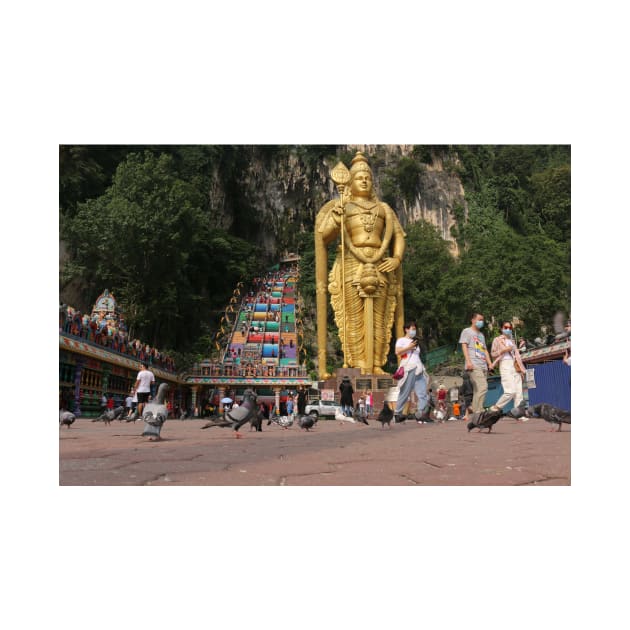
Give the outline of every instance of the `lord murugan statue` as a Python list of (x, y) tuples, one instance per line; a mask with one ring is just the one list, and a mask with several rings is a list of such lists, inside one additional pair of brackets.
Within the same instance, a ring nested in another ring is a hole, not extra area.
[[(357, 151), (349, 169), (340, 161), (330, 173), (340, 196), (326, 203), (317, 214), (315, 226), (317, 325), (319, 375), (321, 379), (329, 378), (327, 371), (327, 293), (329, 293), (344, 357), (344, 367), (360, 368), (362, 374), (384, 374), (382, 367), (386, 362), (393, 327), (395, 322), (397, 337), (403, 336), (404, 315), (401, 261), (405, 250), (405, 234), (395, 213), (389, 205), (379, 200), (374, 192), (372, 173), (365, 156)], [(329, 275), (327, 269), (327, 247), (338, 238), (337, 256)]]

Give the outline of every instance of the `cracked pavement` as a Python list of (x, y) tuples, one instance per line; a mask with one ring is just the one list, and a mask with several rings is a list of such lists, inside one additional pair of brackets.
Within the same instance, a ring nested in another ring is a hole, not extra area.
[(384, 430), (373, 420), (368, 426), (320, 420), (312, 432), (304, 431), (295, 425), (287, 430), (264, 423), (262, 432), (249, 431), (249, 425), (242, 428), (243, 439), (235, 439), (233, 430), (217, 428), (201, 430), (205, 420), (170, 420), (163, 426), (161, 442), (151, 442), (141, 437), (143, 424), (113, 421), (110, 425), (81, 418), (69, 428), (59, 428), (60, 485), (95, 485), (99, 486), (140, 485), (162, 486), (223, 485), (255, 486), (264, 485), (311, 486), (519, 485), (570, 486), (570, 427), (559, 433), (549, 431), (550, 425), (539, 418), (522, 424), (504, 417), (490, 433), (473, 431), (468, 433), (462, 420), (437, 425), (408, 422)]

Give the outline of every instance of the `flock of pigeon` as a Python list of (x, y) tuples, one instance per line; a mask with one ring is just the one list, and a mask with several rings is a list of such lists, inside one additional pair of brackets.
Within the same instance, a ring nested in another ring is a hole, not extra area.
[(524, 417), (531, 418), (541, 418), (552, 425), (558, 425), (557, 432), (561, 431), (562, 424), (571, 424), (571, 413), (547, 403), (542, 403), (528, 407), (522, 402), (519, 406), (514, 408), (506, 414), (503, 414), (502, 410), (491, 408), (478, 413), (473, 414), (467, 426), (468, 433), (474, 428), (478, 428), (480, 432), (484, 428), (488, 428), (488, 433), (492, 432), (492, 428), (503, 416), (519, 419)]
[[(264, 418), (263, 412), (257, 404), (257, 397), (254, 391), (249, 389), (244, 391), (243, 400), (239, 407), (227, 411), (222, 415), (214, 416), (201, 428), (204, 429), (215, 427), (226, 428), (232, 428), (235, 433), (235, 438), (241, 438), (240, 428), (250, 422), (250, 430), (262, 431), (262, 425)], [(318, 421), (317, 417), (313, 415), (303, 415), (299, 414), (296, 416), (298, 425), (303, 429), (310, 431)], [(272, 415), (267, 422), (268, 426), (273, 423), (287, 430), (294, 422), (293, 416), (284, 416)]]
[[(152, 440), (159, 440), (162, 427), (168, 416), (168, 411), (165, 402), (165, 398), (169, 387), (167, 383), (162, 383), (159, 387), (155, 399), (151, 402), (145, 403), (142, 415), (142, 419), (145, 423), (142, 435)], [(101, 421), (108, 425), (114, 420), (122, 420), (125, 408), (121, 406), (106, 411), (92, 421)], [(59, 416), (59, 421), (60, 427), (65, 425), (69, 429), (76, 419), (75, 415), (70, 412), (65, 410), (61, 410)], [(127, 422), (136, 421), (139, 417), (137, 413), (127, 419)]]
[[(541, 418), (553, 425), (558, 425), (557, 431), (561, 431), (562, 424), (571, 424), (571, 413), (548, 404), (543, 403), (528, 407), (522, 404), (504, 415), (501, 410), (489, 409), (472, 415), (467, 425), (468, 433), (474, 428), (481, 430), (487, 428), (490, 434), (494, 425), (504, 416), (519, 419), (524, 417), (533, 418)], [(249, 422), (251, 430), (261, 431), (264, 417), (257, 404), (257, 396), (253, 390), (248, 389), (244, 392), (243, 401), (240, 406), (213, 417), (200, 428), (205, 429), (216, 427), (233, 429), (236, 439), (243, 436), (238, 430)], [(159, 440), (162, 427), (168, 416), (165, 399), (169, 384), (161, 383), (154, 401), (144, 404), (142, 419), (145, 423), (142, 435), (152, 440)], [(381, 423), (381, 428), (391, 428), (391, 422), (400, 423), (409, 419), (422, 423), (433, 423), (434, 409), (430, 403), (424, 410), (405, 416), (394, 415), (393, 411), (386, 403), (375, 420)], [(351, 417), (337, 411), (334, 419), (342, 423), (369, 425), (365, 412), (356, 410)], [(295, 418), (299, 427), (309, 432), (318, 423), (318, 417), (314, 415), (305, 415), (297, 414)], [(116, 419), (122, 420), (125, 409), (121, 406), (104, 413), (93, 421), (102, 421), (107, 424)], [(294, 417), (272, 415), (267, 422), (267, 427), (273, 423), (286, 430), (294, 424)], [(69, 429), (76, 419), (75, 415), (68, 411), (62, 410), (59, 415), (60, 427), (64, 425)], [(126, 420), (129, 422), (138, 419), (137, 414)]]

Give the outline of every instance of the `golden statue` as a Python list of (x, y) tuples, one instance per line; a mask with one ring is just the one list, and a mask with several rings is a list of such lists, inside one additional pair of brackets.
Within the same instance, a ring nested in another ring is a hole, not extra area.
[[(362, 374), (384, 374), (382, 367), (386, 361), (395, 319), (397, 337), (402, 337), (404, 321), (401, 263), (405, 248), (405, 234), (393, 209), (378, 199), (373, 191), (372, 172), (362, 152), (356, 152), (349, 171), (340, 161), (330, 173), (340, 194), (339, 198), (327, 202), (317, 214), (315, 226), (316, 284), (319, 376), (322, 380), (331, 377), (326, 371), (327, 313), (326, 292), (330, 292), (332, 305), (344, 355), (344, 367), (360, 368)], [(335, 262), (327, 279), (327, 247), (340, 236), (340, 241)]]

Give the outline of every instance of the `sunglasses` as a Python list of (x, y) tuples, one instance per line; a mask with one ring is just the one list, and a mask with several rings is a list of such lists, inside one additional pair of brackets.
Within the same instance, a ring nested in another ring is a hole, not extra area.
[(513, 330), (513, 328), (508, 326), (504, 326), (503, 329), (508, 330)]

